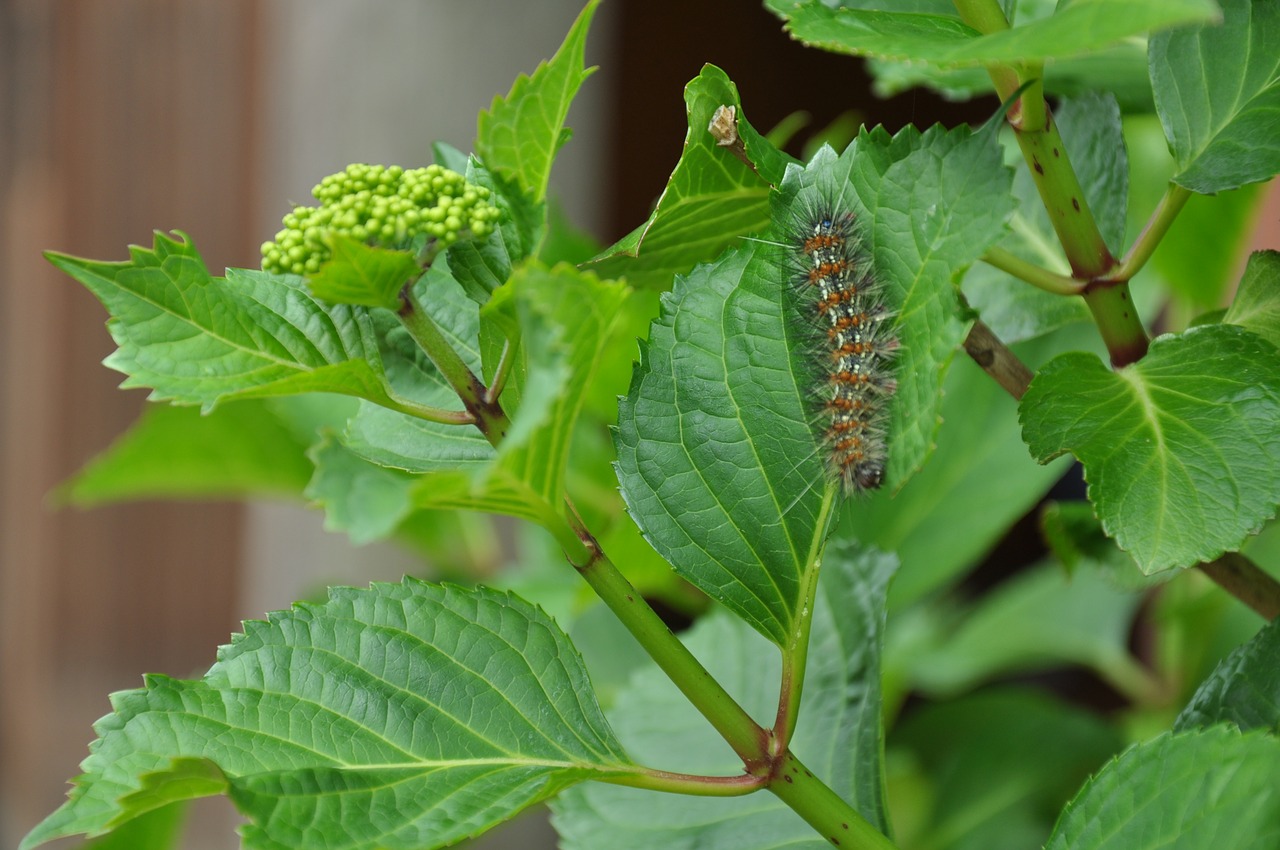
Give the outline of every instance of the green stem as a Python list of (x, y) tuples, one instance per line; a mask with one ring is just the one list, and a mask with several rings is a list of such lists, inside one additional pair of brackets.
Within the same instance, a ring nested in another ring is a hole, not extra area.
[(488, 399), (486, 387), (469, 369), (428, 314), (417, 305), (408, 285), (401, 291), (401, 307), (397, 314), (402, 324), (458, 396), (469, 414), (474, 418), (473, 424), (484, 434), (490, 443), (496, 447), (510, 427), (510, 422), (499, 403)]
[(787, 751), (783, 754), (769, 780), (768, 789), (791, 808), (833, 845), (861, 850), (896, 850), (896, 846), (876, 828), (804, 766), (791, 752)]
[(486, 401), (492, 403), (498, 400), (504, 388), (514, 364), (516, 352), (518, 351), (518, 343), (513, 342), (511, 338), (506, 338), (493, 378), (485, 395)]
[(421, 405), (387, 391), (388, 408), (421, 419), (451, 425), (468, 425), (476, 423), (475, 417), (467, 410), (457, 411), (447, 410), (426, 405)]
[(791, 641), (782, 651), (782, 675), (772, 745), (777, 753), (787, 748), (794, 732), (799, 713), (806, 669), (816, 591), (821, 570), (821, 555), (825, 544), (827, 527), (839, 498), (837, 484), (828, 483), (815, 527), (819, 531), (814, 536), (804, 562), (806, 566), (800, 590), (801, 605)]
[(605, 773), (594, 778), (607, 783), (694, 796), (715, 797), (731, 797), (748, 795), (765, 787), (766, 779), (746, 773), (728, 777), (692, 775), (645, 768), (639, 768), (616, 773)]
[(980, 258), (990, 265), (1041, 289), (1059, 295), (1075, 295), (1081, 293), (1085, 285), (1082, 281), (1053, 272), (1019, 257), (1004, 248), (992, 247)]
[(752, 773), (759, 772), (768, 762), (770, 733), (759, 726), (672, 632), (629, 581), (608, 558), (578, 519), (574, 525), (590, 556), (584, 563), (573, 562), (576, 569), (663, 671), (726, 741)]
[(1175, 184), (1170, 183), (1148, 222), (1129, 250), (1121, 263), (1106, 276), (1106, 281), (1127, 281), (1132, 279), (1151, 257), (1174, 221), (1191, 196), (1191, 191)]
[(1149, 341), (1132, 301), (1127, 281), (1111, 282), (1097, 281), (1086, 286), (1083, 295), (1110, 355), (1112, 365), (1118, 368), (1140, 360), (1146, 353)]

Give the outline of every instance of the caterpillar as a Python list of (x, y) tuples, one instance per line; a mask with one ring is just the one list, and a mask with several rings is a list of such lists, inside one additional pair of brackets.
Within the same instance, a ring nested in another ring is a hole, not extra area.
[(786, 253), (785, 272), (792, 292), (791, 305), (810, 367), (813, 426), (825, 456), (825, 469), (847, 495), (864, 493), (882, 486), (888, 461), (889, 402), (897, 387), (892, 365), (900, 343), (894, 331), (894, 313), (886, 302), (884, 287), (877, 281), (871, 257), (859, 230), (854, 212), (830, 197), (820, 197), (810, 203), (796, 202), (782, 228), (782, 246)]

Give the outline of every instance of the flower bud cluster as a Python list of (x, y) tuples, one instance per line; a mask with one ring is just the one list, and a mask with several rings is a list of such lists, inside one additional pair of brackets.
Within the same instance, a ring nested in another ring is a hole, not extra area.
[(316, 274), (331, 254), (325, 240), (331, 234), (342, 234), (359, 241), (397, 249), (409, 248), (417, 238), (425, 236), (437, 251), (465, 238), (483, 238), (493, 231), (501, 211), (489, 201), (490, 190), (467, 183), (463, 176), (437, 165), (407, 170), (397, 166), (351, 164), (343, 171), (325, 177), (311, 192), (320, 203), (319, 207), (297, 207), (282, 219), (283, 227), (273, 241), (262, 244), (262, 268), (270, 273)]

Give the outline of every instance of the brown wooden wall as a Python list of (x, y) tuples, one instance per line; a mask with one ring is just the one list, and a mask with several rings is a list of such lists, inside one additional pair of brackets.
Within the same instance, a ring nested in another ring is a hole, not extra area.
[(52, 270), (39, 253), (49, 248), (95, 258), (124, 260), (129, 243), (149, 243), (152, 229), (181, 227), (194, 235), (211, 269), (254, 264), (253, 193), (257, 14), (252, 0), (8, 0), (0, 4), (0, 437), (0, 845), (9, 846), (59, 801), (91, 735), (90, 723), (109, 710), (107, 692), (140, 686), (143, 669), (187, 676), (207, 666), (235, 625), (231, 613), (237, 582), (239, 507), (227, 505), (140, 504), (84, 512), (50, 509), (45, 494), (132, 422), (146, 394), (116, 389), (122, 377), (99, 364), (113, 346), (104, 327), (104, 310), (86, 290)]

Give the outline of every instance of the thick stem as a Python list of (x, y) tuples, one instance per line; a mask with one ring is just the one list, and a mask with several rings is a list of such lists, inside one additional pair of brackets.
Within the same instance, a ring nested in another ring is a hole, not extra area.
[(768, 762), (771, 733), (761, 728), (723, 688), (660, 618), (628, 580), (609, 559), (579, 521), (576, 527), (590, 556), (584, 563), (574, 563), (576, 569), (663, 671), (726, 741), (752, 773), (759, 772)]
[(993, 247), (986, 252), (981, 259), (990, 265), (1048, 292), (1061, 295), (1071, 295), (1080, 294), (1085, 286), (1084, 282), (1052, 272), (1017, 256), (1005, 249)]
[(1149, 341), (1132, 301), (1127, 281), (1110, 282), (1096, 281), (1085, 288), (1083, 295), (1110, 355), (1111, 364), (1117, 368), (1133, 363), (1141, 359), (1147, 352)]
[(1267, 620), (1274, 620), (1280, 617), (1280, 583), (1246, 557), (1236, 553), (1227, 553), (1213, 561), (1200, 564), (1199, 568), (1216, 583)]
[(833, 845), (856, 850), (896, 850), (896, 845), (805, 767), (791, 752), (787, 751), (782, 755), (769, 779), (768, 789), (790, 807)]

